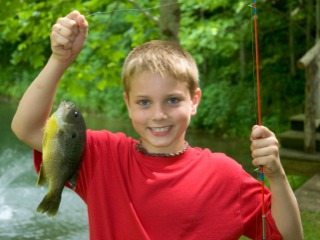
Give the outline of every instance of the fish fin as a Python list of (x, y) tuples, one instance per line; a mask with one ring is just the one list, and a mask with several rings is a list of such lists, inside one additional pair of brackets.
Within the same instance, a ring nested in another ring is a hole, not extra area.
[(68, 182), (71, 186), (74, 191), (76, 189), (76, 185), (78, 173), (77, 172), (73, 174), (68, 181)]
[(43, 129), (44, 135), (43, 134), (42, 147), (43, 149), (47, 147), (48, 139), (53, 135), (57, 128), (57, 122), (55, 116), (55, 112), (46, 122)]
[(40, 166), (39, 176), (38, 174), (38, 180), (36, 184), (36, 186), (42, 186), (46, 184), (47, 182), (47, 180), (44, 169), (44, 165), (42, 163)]
[(68, 180), (68, 182), (71, 186), (74, 191), (76, 188), (76, 184), (78, 176), (80, 170), (81, 164), (78, 164), (78, 165), (75, 170), (71, 176)]
[(61, 199), (61, 194), (53, 194), (47, 193), (39, 205), (36, 210), (36, 212), (43, 214), (46, 213), (47, 215), (48, 216), (52, 218), (56, 216), (57, 213), (60, 205)]

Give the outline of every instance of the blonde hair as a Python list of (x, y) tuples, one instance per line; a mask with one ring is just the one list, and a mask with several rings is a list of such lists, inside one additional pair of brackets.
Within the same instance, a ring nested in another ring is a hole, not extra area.
[(122, 79), (124, 90), (128, 96), (131, 88), (130, 82), (136, 75), (147, 71), (153, 74), (158, 74), (162, 77), (170, 76), (177, 80), (177, 81), (186, 82), (188, 88), (192, 97), (195, 91), (199, 86), (199, 75), (197, 66), (191, 55), (179, 45), (168, 41), (154, 40), (153, 41), (147, 42), (135, 48), (130, 52), (125, 61), (122, 70)]

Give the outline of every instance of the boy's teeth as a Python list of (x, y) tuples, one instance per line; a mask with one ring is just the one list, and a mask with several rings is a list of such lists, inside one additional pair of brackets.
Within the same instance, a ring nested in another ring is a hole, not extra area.
[(169, 127), (165, 127), (161, 128), (152, 128), (151, 127), (152, 131), (157, 132), (164, 132), (169, 130)]

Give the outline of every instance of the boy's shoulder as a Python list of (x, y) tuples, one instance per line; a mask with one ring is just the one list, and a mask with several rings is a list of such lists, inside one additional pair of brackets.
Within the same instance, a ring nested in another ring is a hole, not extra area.
[(194, 154), (201, 156), (202, 158), (206, 158), (207, 160), (211, 160), (227, 162), (237, 163), (237, 162), (226, 154), (227, 153), (221, 152), (217, 152), (213, 151), (208, 148), (192, 147)]
[(113, 132), (106, 130), (95, 130), (89, 129), (85, 132), (87, 132), (86, 137), (87, 135), (87, 139), (98, 141), (105, 140), (111, 140), (128, 141), (137, 141), (127, 136), (125, 133), (121, 132)]
[(130, 148), (138, 142), (138, 141), (126, 135), (125, 133), (121, 132), (111, 132), (107, 130), (94, 130), (88, 129), (86, 133), (86, 137), (87, 141), (86, 148), (90, 148), (92, 151), (94, 147), (98, 150), (109, 148), (107, 149), (114, 151), (125, 148)]
[(232, 171), (231, 172), (237, 171), (235, 172), (243, 171), (242, 165), (237, 162), (237, 161), (230, 157), (226, 154), (222, 152), (214, 152), (207, 148), (202, 149), (204, 148), (193, 147), (193, 157), (198, 157), (201, 161), (201, 163), (206, 165), (209, 166), (207, 167), (212, 166), (216, 169), (220, 169), (226, 172)]

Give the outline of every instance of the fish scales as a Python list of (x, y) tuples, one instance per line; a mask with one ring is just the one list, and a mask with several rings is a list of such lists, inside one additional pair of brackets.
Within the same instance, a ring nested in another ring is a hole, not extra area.
[(75, 187), (78, 171), (80, 167), (83, 153), (85, 148), (86, 136), (86, 127), (84, 119), (81, 113), (72, 102), (62, 102), (55, 113), (50, 117), (45, 126), (43, 142), (43, 159), (40, 170), (37, 185), (38, 187), (47, 183), (49, 184), (48, 191), (36, 211), (40, 213), (46, 213), (49, 217), (54, 217), (57, 213), (60, 205), (62, 192), (66, 183), (69, 182), (74, 189)]

